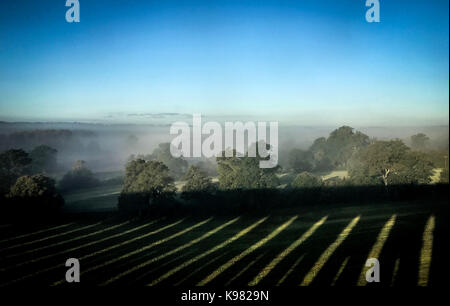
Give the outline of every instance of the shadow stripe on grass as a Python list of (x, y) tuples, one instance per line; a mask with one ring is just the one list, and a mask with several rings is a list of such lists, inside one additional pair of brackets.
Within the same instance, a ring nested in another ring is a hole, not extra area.
[[(90, 228), (100, 225), (103, 222), (97, 222), (97, 223), (81, 227), (75, 229), (60, 233), (49, 236), (39, 239), (19, 244), (14, 245), (6, 248), (3, 248), (2, 251), (10, 250), (16, 248), (33, 244), (55, 238), (67, 235), (76, 232)], [(20, 254), (14, 254), (10, 256), (6, 256), (5, 258), (16, 257), (14, 256), (22, 255)]]
[(61, 225), (54, 227), (44, 229), (34, 232), (21, 235), (5, 239), (1, 240), (0, 243), (10, 242), (10, 241), (31, 236), (39, 234), (53, 230), (59, 229), (65, 227), (75, 224), (74, 222), (70, 223), (69, 223)]
[(345, 258), (337, 273), (333, 279), (331, 286), (335, 286), (336, 283), (340, 276), (344, 270), (350, 258), (350, 256), (349, 256)]
[[(375, 258), (378, 259), (380, 254), (392, 228), (394, 225), (396, 220), (396, 216), (395, 214), (391, 216), (391, 217), (385, 224), (379, 234), (376, 241), (371, 250), (367, 258), (367, 259), (371, 258)], [(357, 283), (358, 286), (362, 286), (367, 285), (366, 277), (366, 273), (369, 268), (364, 264)]]
[(349, 223), (345, 229), (341, 232), (336, 240), (324, 251), (316, 262), (306, 275), (303, 280), (300, 284), (300, 286), (308, 286), (314, 279), (328, 260), (335, 251), (340, 245), (347, 237), (351, 231), (358, 222), (361, 216), (357, 216)]
[[(136, 241), (156, 234), (174, 226), (184, 221), (186, 219), (182, 219), (175, 222), (150, 232), (114, 245), (92, 253), (84, 256), (78, 259), (81, 260), (86, 259), (112, 250), (118, 248)], [(146, 246), (146, 250), (147, 249), (155, 245), (163, 243), (180, 235), (181, 235), (190, 230), (194, 227), (190, 227), (174, 234), (168, 237), (157, 241), (151, 244)], [(95, 266), (87, 269), (87, 270), (81, 272), (80, 276), (84, 274), (120, 260), (123, 256), (113, 259), (100, 265)], [(65, 278), (53, 283), (52, 286), (56, 286), (66, 282)], [(139, 251), (140, 249), (124, 255), (123, 254), (124, 258), (134, 255), (132, 253)], [(203, 222), (205, 223), (212, 219), (211, 218)]]
[(277, 283), (276, 286), (280, 286), (295, 269), (300, 262), (302, 261), (306, 254), (303, 254), (301, 257), (296, 260), (296, 261), (290, 268)]
[(272, 270), (288, 255), (299, 246), (315, 232), (326, 220), (328, 216), (325, 216), (314, 224), (299, 238), (295, 241), (279, 254), (265, 267), (260, 272), (252, 281), (248, 283), (249, 286), (253, 286), (258, 284), (261, 280), (267, 276), (270, 272)]
[(174, 249), (159, 256), (155, 257), (140, 264), (119, 274), (103, 283), (100, 285), (106, 285), (118, 280), (119, 279), (150, 264), (171, 255), (193, 245), (205, 239), (237, 221), (240, 217), (231, 220), (202, 235), (202, 236), (193, 240)]
[(192, 264), (214, 252), (226, 246), (241, 237), (245, 235), (253, 229), (263, 222), (267, 220), (268, 217), (264, 217), (246, 228), (242, 230), (232, 237), (201, 254), (185, 262), (171, 270), (166, 273), (153, 281), (147, 285), (151, 286), (155, 285), (174, 274), (179, 271)]
[(201, 281), (196, 285), (202, 286), (207, 284), (223, 272), (246, 256), (250, 254), (260, 247), (265, 244), (276, 236), (292, 223), (298, 216), (296, 215), (288, 220), (288, 221), (284, 223), (264, 238), (259, 241), (251, 246), (247, 249), (224, 264)]
[[(149, 226), (159, 221), (156, 220), (149, 223), (139, 226), (130, 229), (110, 236), (81, 245), (73, 248), (56, 253), (41, 257), (32, 261), (38, 261), (54, 257), (80, 249), (100, 243), (110, 239), (119, 237), (136, 231)], [(59, 266), (52, 266), (45, 269), (39, 270), (31, 274), (26, 275), (22, 277), (11, 281), (1, 285), (0, 286), (4, 286), (12, 284), (38, 275), (59, 268)], [(80, 260), (91, 256), (89, 254), (84, 257), (80, 257)]]
[[(6, 257), (7, 258), (12, 258), (23, 255), (36, 252), (57, 246), (76, 241), (82, 239), (97, 235), (117, 228), (121, 226), (123, 226), (129, 223), (131, 221), (125, 221), (125, 222), (111, 226), (83, 235), (72, 238), (41, 247), (29, 250), (16, 254)], [(40, 258), (36, 258), (38, 259), (33, 259), (19, 264), (2, 269), (0, 269), (2, 272), (19, 266), (23, 266), (23, 265), (32, 263), (41, 260)], [(48, 257), (49, 256), (44, 256), (44, 258)]]

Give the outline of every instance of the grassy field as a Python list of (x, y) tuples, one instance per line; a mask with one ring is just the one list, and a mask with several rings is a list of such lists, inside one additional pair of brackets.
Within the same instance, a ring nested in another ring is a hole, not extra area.
[(81, 284), (90, 285), (128, 284), (157, 286), (188, 285), (204, 285), (227, 286), (243, 285), (282, 286), (343, 286), (366, 285), (363, 268), (367, 258), (374, 257), (379, 259), (381, 282), (369, 286), (444, 286), (447, 269), (448, 203), (386, 203), (360, 206), (292, 209), (265, 216), (189, 217), (154, 219), (119, 219), (113, 214), (95, 214), (69, 215), (59, 224), (24, 227), (6, 224), (0, 225), (0, 286), (15, 285), (44, 285), (65, 286), (65, 261), (69, 258), (79, 258), (81, 267)]

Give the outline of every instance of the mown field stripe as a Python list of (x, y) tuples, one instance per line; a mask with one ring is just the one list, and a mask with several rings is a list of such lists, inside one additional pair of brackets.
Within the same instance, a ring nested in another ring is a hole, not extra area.
[(61, 225), (54, 227), (43, 229), (38, 231), (25, 234), (9, 238), (1, 240), (0, 243), (10, 242), (10, 241), (22, 238), (25, 238), (30, 236), (35, 235), (53, 230), (54, 230), (69, 226), (74, 224), (74, 222), (70, 223), (69, 223)]
[(431, 216), (428, 220), (423, 234), (423, 239), (422, 237), (423, 242), (420, 256), (418, 276), (418, 286), (428, 286), (430, 269), (432, 257), (433, 237), (433, 233), (435, 226), (435, 217)]
[[(150, 223), (139, 226), (126, 231), (122, 232), (93, 241), (68, 249), (55, 253), (51, 253), (51, 254), (36, 258), (10, 266), (4, 269), (0, 269), (0, 271), (4, 271), (9, 270), (13, 268), (19, 267), (46, 259), (61, 255), (67, 253), (103, 242), (110, 239), (115, 238), (140, 229), (148, 226), (152, 224), (156, 221)], [(32, 251), (36, 251), (59, 245), (95, 235), (97, 235), (127, 224), (131, 221), (127, 221), (92, 233), (69, 240), (33, 250), (21, 254), (28, 253)]]
[(118, 280), (119, 279), (150, 264), (162, 259), (173, 254), (191, 246), (205, 239), (237, 221), (240, 217), (231, 220), (202, 235), (202, 236), (193, 240), (174, 249), (159, 256), (155, 257), (140, 264), (117, 275), (103, 283), (100, 285), (106, 285)]
[[(174, 226), (184, 221), (186, 219), (182, 219), (155, 230), (142, 235), (122, 242), (103, 249), (99, 250), (95, 252), (91, 253), (79, 258), (79, 260), (82, 260), (105, 253), (123, 246), (148, 237), (154, 235)], [(65, 278), (60, 280), (58, 281), (53, 283), (52, 286), (60, 285), (61, 284), (66, 282)], [(88, 272), (93, 270), (98, 267), (93, 267), (91, 268), (81, 272), (80, 275), (81, 275)], [(58, 267), (60, 266), (55, 266)]]
[[(50, 248), (62, 245), (79, 240), (100, 234), (117, 228), (125, 225), (129, 223), (131, 221), (125, 221), (125, 222), (107, 227), (90, 233), (72, 238), (41, 247), (29, 250), (19, 253), (7, 256), (6, 258), (13, 258), (19, 256), (25, 255), (31, 253), (33, 253)], [(33, 259), (26, 262), (22, 264), (18, 264), (21, 265), (30, 263), (38, 261), (37, 259)], [(9, 266), (9, 267), (2, 269), (0, 269), (0, 271), (3, 271), (8, 270), (15, 267), (16, 266)]]
[(225, 286), (228, 286), (230, 284), (244, 273), (260, 259), (261, 259), (264, 254), (265, 256), (265, 253), (262, 254), (257, 257), (257, 258), (252, 261), (240, 271), (226, 283), (225, 282)]
[[(380, 255), (384, 245), (388, 237), (391, 230), (395, 223), (396, 219), (396, 215), (395, 214), (391, 216), (391, 217), (385, 224), (379, 234), (376, 241), (371, 250), (367, 258), (367, 259), (371, 258), (375, 258), (378, 259)], [(362, 286), (367, 285), (366, 277), (366, 273), (369, 268), (364, 264), (357, 283), (358, 286)]]
[[(183, 253), (168, 261), (164, 261), (164, 262), (156, 266), (151, 269), (140, 275), (135, 277), (133, 280), (135, 282), (139, 281), (144, 278), (148, 275), (164, 269), (164, 268), (177, 261), (184, 258), (188, 258), (195, 253), (195, 250), (190, 250), (188, 251)], [(152, 254), (158, 252), (156, 251), (149, 254), (145, 254), (151, 256)]]
[(358, 222), (361, 216), (357, 216), (348, 224), (346, 228), (342, 231), (334, 242), (324, 251), (316, 262), (310, 270), (306, 275), (303, 280), (300, 284), (300, 286), (308, 286), (314, 279), (325, 264), (331, 256), (340, 245), (347, 237), (351, 231)]
[(296, 260), (296, 261), (290, 268), (277, 283), (276, 286), (280, 286), (287, 278), (295, 269), (298, 264), (302, 261), (306, 254), (303, 254), (301, 257)]
[[(55, 238), (67, 235), (73, 233), (91, 228), (99, 225), (103, 222), (97, 222), (97, 223), (85, 226), (68, 231), (56, 234), (39, 239), (12, 246), (5, 248), (1, 249), (3, 251), (9, 250), (33, 244)], [(16, 256), (17, 254), (11, 256), (7, 256), (7, 258)]]
[[(95, 241), (60, 252), (41, 257), (35, 260), (29, 261), (32, 262), (39, 261), (45, 259), (53, 257), (67, 253), (89, 246), (103, 242), (110, 239), (119, 237), (133, 232), (149, 226), (157, 222), (159, 220), (155, 220), (151, 222), (140, 226), (138, 226), (133, 228), (126, 231), (115, 234)], [(3, 286), (10, 285), (17, 282), (33, 277), (42, 273), (48, 272), (53, 270), (59, 268), (59, 266), (51, 266), (51, 267), (44, 269), (36, 271), (31, 274), (26, 275), (20, 278), (16, 279), (4, 284), (0, 285), (0, 287)], [(26, 262), (19, 265), (24, 265), (30, 262)], [(82, 259), (83, 257), (79, 258)]]
[(164, 243), (184, 234), (198, 227), (199, 227), (212, 220), (212, 216), (211, 218), (204, 220), (193, 225), (165, 238), (159, 240), (143, 247), (130, 252), (100, 264), (87, 269), (81, 274), (85, 274), (114, 263), (145, 251), (149, 249)]
[(344, 270), (350, 258), (350, 256), (349, 256), (345, 258), (337, 273), (333, 279), (331, 286), (335, 286), (336, 283), (340, 276)]
[(220, 259), (229, 253), (226, 252), (215, 257), (209, 261), (204, 264), (200, 265), (199, 266), (199, 267), (190, 273), (182, 279), (174, 284), (174, 286), (178, 286), (191, 277), (197, 273), (204, 268)]
[(260, 272), (252, 281), (247, 284), (250, 286), (255, 286), (264, 278), (288, 255), (300, 245), (314, 233), (326, 220), (328, 216), (325, 216), (314, 224), (299, 238), (290, 245), (284, 250), (280, 253), (265, 267)]
[(394, 285), (398, 271), (400, 262), (400, 258), (397, 258), (395, 262), (394, 268), (393, 272), (390, 286), (392, 287)]
[(205, 257), (214, 252), (226, 246), (241, 237), (245, 235), (257, 226), (266, 220), (269, 217), (264, 217), (236, 234), (232, 237), (201, 254), (185, 262), (171, 270), (166, 273), (153, 281), (147, 285), (151, 286), (155, 285), (160, 282), (181, 270), (190, 265)]
[(298, 216), (296, 215), (288, 220), (288, 221), (284, 223), (264, 238), (259, 241), (251, 246), (247, 249), (224, 264), (197, 284), (199, 286), (205, 285), (211, 281), (230, 267), (243, 258), (253, 252), (257, 249), (265, 244), (276, 236), (292, 223)]

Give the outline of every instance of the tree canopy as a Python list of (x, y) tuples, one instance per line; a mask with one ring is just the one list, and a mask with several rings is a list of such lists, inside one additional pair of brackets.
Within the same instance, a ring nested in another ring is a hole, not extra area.
[(312, 188), (319, 187), (323, 184), (322, 183), (321, 179), (315, 176), (310, 173), (305, 171), (297, 175), (296, 177), (291, 184), (291, 187), (296, 188)]
[(176, 190), (173, 179), (169, 174), (169, 170), (167, 166), (161, 162), (157, 161), (146, 161), (142, 159), (128, 161), (126, 168), (124, 183), (119, 200), (119, 209), (140, 210), (144, 210), (149, 208), (151, 204), (159, 204), (167, 200), (172, 198)]
[(64, 203), (62, 196), (57, 193), (54, 180), (41, 174), (37, 174), (35, 175), (31, 175), (21, 176), (11, 188), (7, 197), (11, 200), (10, 203), (16, 207), (12, 208), (17, 211), (23, 210), (25, 214), (31, 211), (36, 212), (46, 212), (58, 210)]
[(389, 141), (377, 141), (366, 148), (360, 151), (353, 164), (349, 172), (350, 177), (355, 183), (362, 184), (371, 184), (382, 183), (386, 186), (393, 184), (417, 183), (422, 184), (430, 182), (430, 177), (432, 173), (433, 165), (423, 153), (411, 151), (401, 140), (393, 140)]
[(92, 187), (98, 186), (100, 184), (99, 180), (95, 178), (93, 173), (88, 168), (85, 161), (81, 160), (74, 161), (74, 164), (72, 170), (68, 171), (63, 177), (59, 183), (59, 188), (62, 190), (73, 190)]
[(28, 153), (21, 149), (11, 149), (6, 151), (5, 151), (0, 154), (0, 194), (5, 194), (9, 192), (9, 189), (15, 182), (19, 177), (29, 173), (30, 172), (32, 159), (30, 158)]
[(181, 179), (186, 172), (188, 168), (188, 164), (186, 160), (182, 157), (177, 158), (173, 156), (170, 151), (171, 143), (161, 143), (153, 152), (152, 154), (143, 157), (143, 159), (157, 161), (161, 162), (167, 166), (169, 170), (170, 175), (175, 179)]
[(419, 134), (412, 135), (411, 138), (411, 147), (416, 150), (422, 150), (426, 149), (429, 144), (430, 140), (430, 138), (426, 135), (423, 133), (417, 133)]
[(57, 150), (50, 147), (46, 145), (41, 145), (36, 147), (31, 151), (29, 155), (32, 160), (32, 169), (33, 173), (47, 173), (56, 170), (57, 162)]
[[(257, 157), (249, 157), (247, 152), (243, 157), (236, 157), (236, 151), (233, 150), (233, 157), (225, 157), (224, 151), (222, 155), (216, 158), (218, 166), (219, 182), (219, 187), (222, 189), (252, 189), (275, 188), (280, 184), (276, 173), (280, 167), (268, 168), (259, 168), (259, 161), (262, 159), (257, 152)], [(266, 157), (267, 160), (270, 157)]]

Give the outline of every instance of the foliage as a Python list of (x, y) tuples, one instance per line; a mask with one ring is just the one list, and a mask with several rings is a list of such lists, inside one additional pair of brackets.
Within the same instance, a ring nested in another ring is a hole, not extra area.
[(433, 168), (433, 165), (424, 153), (412, 151), (400, 140), (393, 140), (389, 141), (377, 141), (372, 144), (360, 152), (354, 161), (350, 169), (349, 174), (354, 184), (365, 185), (370, 185), (382, 182), (386, 186), (393, 184), (412, 184), (410, 183), (422, 184), (429, 183)]
[(8, 195), (9, 203), (13, 204), (12, 211), (21, 211), (26, 214), (35, 213), (45, 213), (57, 211), (64, 203), (63, 197), (56, 192), (54, 180), (41, 174), (38, 174), (30, 176), (23, 176), (17, 179), (16, 183), (12, 186)]
[(346, 126), (342, 126), (331, 133), (326, 142), (326, 155), (330, 160), (334, 168), (343, 167), (347, 167), (347, 162), (352, 156), (355, 153), (360, 149), (366, 147), (371, 143), (368, 136), (358, 131), (353, 133), (353, 128)]
[(10, 188), (15, 182), (19, 177), (29, 173), (32, 160), (29, 156), (24, 150), (18, 149), (12, 149), (4, 152), (0, 154), (0, 194), (6, 194)]
[(305, 171), (321, 172), (339, 168), (348, 168), (348, 161), (361, 149), (368, 146), (370, 144), (370, 140), (368, 136), (358, 131), (354, 132), (354, 129), (348, 126), (343, 126), (330, 133), (329, 138), (321, 137), (316, 139), (307, 151), (296, 149), (291, 150), (288, 157), (288, 168), (298, 173)]
[(150, 160), (162, 162), (164, 164), (168, 167), (170, 174), (174, 179), (181, 179), (187, 170), (188, 166), (187, 161), (182, 157), (177, 158), (173, 156), (170, 151), (171, 143), (161, 143), (158, 148), (155, 149), (152, 154), (142, 157), (138, 157), (146, 160)]
[(298, 149), (293, 149), (289, 152), (288, 159), (288, 168), (293, 170), (294, 172), (299, 173), (305, 171), (311, 171), (313, 167), (313, 163), (314, 157), (311, 151), (306, 151)]
[(85, 188), (95, 187), (100, 184), (99, 180), (95, 178), (93, 174), (87, 167), (85, 161), (81, 160), (76, 160), (71, 170), (66, 173), (63, 177), (59, 183), (59, 188), (64, 191), (80, 189)]
[(194, 166), (190, 166), (184, 178), (187, 182), (182, 188), (182, 192), (210, 192), (215, 188), (210, 178), (198, 167)]
[(438, 182), (443, 183), (447, 183), (448, 185), (449, 181), (449, 170), (448, 168), (445, 168), (441, 171), (440, 176), (440, 181)]
[(57, 164), (57, 150), (50, 147), (46, 145), (41, 145), (36, 147), (31, 151), (29, 155), (32, 160), (32, 173), (47, 173), (56, 170)]
[(305, 171), (297, 175), (293, 182), (292, 181), (291, 186), (294, 188), (312, 188), (319, 187), (323, 184), (322, 183), (321, 179), (315, 176), (310, 173)]
[(127, 163), (123, 188), (119, 200), (119, 209), (128, 210), (144, 210), (149, 208), (150, 204), (155, 205), (165, 203), (172, 198), (176, 190), (172, 177), (170, 177), (168, 167), (160, 161), (146, 161), (142, 159), (136, 159)]
[(429, 144), (430, 140), (430, 138), (426, 135), (422, 133), (417, 133), (419, 134), (412, 135), (411, 138), (411, 147), (416, 150), (422, 150), (426, 149)]
[(279, 169), (278, 167), (270, 168), (259, 168), (259, 160), (268, 159), (271, 157), (262, 158), (257, 152), (256, 157), (249, 157), (247, 152), (243, 157), (237, 157), (235, 149), (231, 157), (225, 157), (225, 152), (222, 153), (222, 156), (217, 157), (219, 180), (219, 187), (222, 189), (252, 189), (275, 188), (280, 184), (276, 173)]

